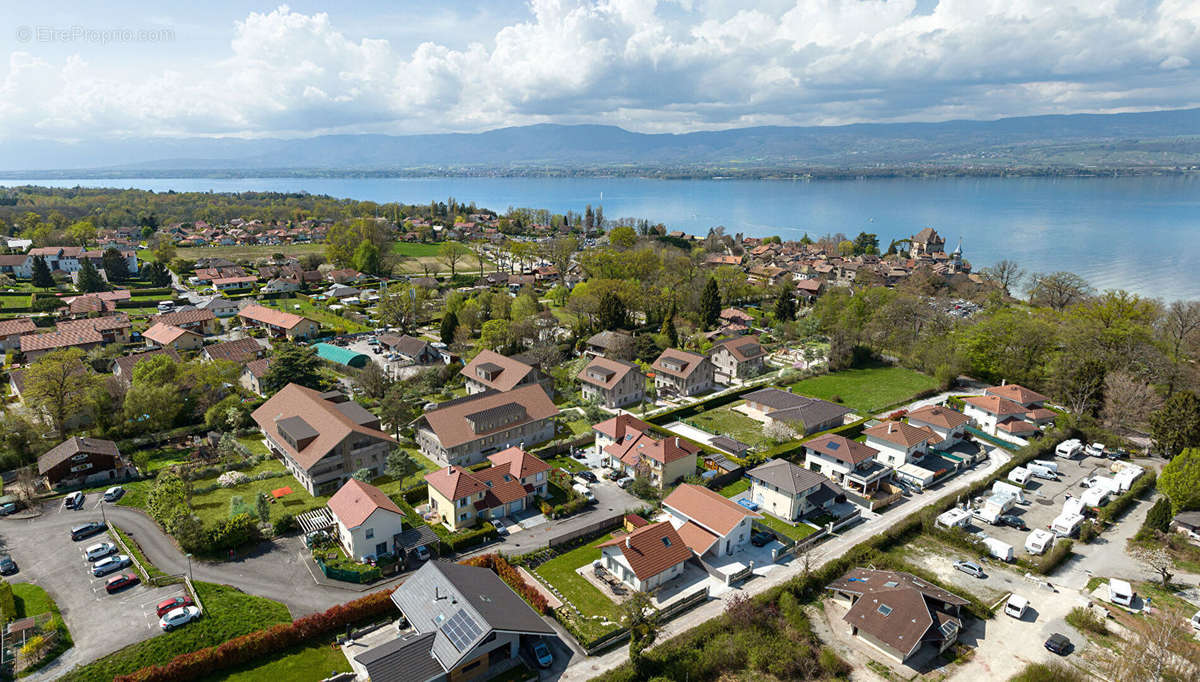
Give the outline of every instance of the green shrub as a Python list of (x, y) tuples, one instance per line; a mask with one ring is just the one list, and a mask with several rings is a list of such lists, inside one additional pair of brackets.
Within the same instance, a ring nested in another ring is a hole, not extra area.
[(280, 536), (292, 530), (295, 526), (294, 516), (288, 512), (275, 519), (272, 528), (274, 536)]
[(1043, 575), (1048, 575), (1072, 555), (1073, 543), (1070, 539), (1063, 539), (1056, 542), (1038, 561), (1035, 566), (1037, 572)]
[(1009, 682), (1087, 682), (1090, 678), (1076, 669), (1059, 661), (1053, 661), (1049, 663), (1029, 663), (1016, 675), (1009, 680)]
[(1089, 607), (1078, 606), (1071, 609), (1065, 619), (1068, 624), (1082, 631), (1090, 632), (1095, 634), (1104, 635), (1108, 633), (1107, 627), (1104, 618), (1098, 615)]
[(1099, 534), (1099, 530), (1096, 523), (1089, 519), (1082, 523), (1079, 530), (1079, 538), (1081, 542), (1086, 544), (1092, 542)]
[(1169, 532), (1171, 522), (1173, 517), (1171, 504), (1168, 498), (1164, 497), (1159, 498), (1148, 512), (1142, 528), (1165, 533)]
[(821, 647), (818, 658), (819, 665), (826, 675), (836, 678), (841, 678), (848, 677), (852, 670), (851, 666), (829, 647)]
[(6, 620), (11, 620), (17, 617), (17, 612), (12, 587), (7, 581), (0, 580), (0, 612)]

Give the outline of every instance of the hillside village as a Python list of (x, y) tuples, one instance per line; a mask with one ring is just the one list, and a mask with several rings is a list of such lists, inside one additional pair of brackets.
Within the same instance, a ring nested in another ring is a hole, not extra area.
[[(1194, 579), (1197, 498), (1185, 464), (1200, 456), (1195, 364), (1200, 343), (1197, 303), (1162, 304), (1119, 292), (1098, 293), (1064, 273), (1034, 274), (1025, 299), (1012, 262), (976, 269), (931, 226), (881, 248), (876, 234), (791, 241), (723, 234), (689, 235), (635, 220), (606, 221), (600, 208), (566, 216), (499, 214), (460, 206), (449, 215), (264, 220), (255, 216), (83, 229), (83, 245), (48, 245), (56, 232), (17, 233), (0, 259), (0, 335), (7, 378), (0, 531), (18, 576), (0, 584), (0, 609), (21, 645), (6, 666), (46, 679), (192, 679), (220, 665), (267, 672), (282, 661), (336, 672), (341, 680), (716, 679), (745, 672), (776, 679), (1006, 679), (1040, 670), (1083, 678), (1148, 679), (1142, 657), (1113, 657), (1123, 647), (1154, 649), (1176, 670), (1195, 672), (1198, 600), (1179, 578)], [(27, 619), (3, 596), (49, 594), (55, 615)], [(82, 548), (87, 571), (65, 568)]]

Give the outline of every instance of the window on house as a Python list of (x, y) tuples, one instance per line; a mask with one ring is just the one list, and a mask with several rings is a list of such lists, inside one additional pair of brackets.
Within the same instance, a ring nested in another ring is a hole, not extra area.
[(365, 537), (366, 539), (370, 539), (374, 537), (374, 528), (370, 528), (366, 530)]
[(892, 608), (885, 604), (880, 604), (877, 610), (880, 614), (886, 617), (892, 613)]
[(671, 546), (671, 542), (669, 538), (665, 537), (664, 536), (661, 540), (665, 547), (669, 547)]

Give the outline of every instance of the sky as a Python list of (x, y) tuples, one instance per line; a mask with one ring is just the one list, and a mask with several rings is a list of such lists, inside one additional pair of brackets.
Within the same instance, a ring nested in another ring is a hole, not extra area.
[(313, 3), (72, 1), (32, 3), (0, 0), (0, 138), (69, 141), (104, 138), (178, 136), (290, 137), (332, 133), (389, 133), (472, 132), (513, 125), (601, 123), (641, 132), (680, 132), (764, 125), (834, 125), (842, 123), (994, 118), (1053, 113), (1110, 113), (1200, 106), (1200, 0), (498, 0), (471, 2), (449, 0)]

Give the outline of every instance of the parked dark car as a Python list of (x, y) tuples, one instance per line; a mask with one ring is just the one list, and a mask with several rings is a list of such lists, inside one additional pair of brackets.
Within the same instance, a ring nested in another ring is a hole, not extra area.
[(1012, 515), (1002, 515), (998, 517), (998, 525), (1007, 526), (1023, 531), (1028, 531), (1029, 529), (1023, 520), (1019, 517)]
[(1072, 647), (1070, 640), (1066, 636), (1059, 633), (1054, 633), (1045, 641), (1044, 646), (1046, 649), (1056, 654), (1064, 656), (1068, 654)]
[(140, 581), (138, 577), (131, 573), (122, 573), (111, 577), (106, 581), (105, 586), (106, 591), (110, 594), (125, 588), (136, 584)]
[(104, 531), (107, 527), (103, 522), (95, 521), (91, 521), (86, 523), (76, 526), (71, 529), (71, 536), (72, 540), (77, 541), (90, 537)]
[(584, 471), (576, 474), (581, 478), (590, 483), (596, 483), (598, 480), (597, 476), (591, 471)]
[(0, 506), (0, 516), (5, 516), (10, 515), (18, 511), (18, 503), (14, 502), (8, 502)]
[(756, 530), (751, 533), (751, 540), (752, 544), (757, 547), (762, 547), (774, 540), (774, 536), (770, 533)]
[(0, 575), (8, 576), (17, 573), (19, 569), (9, 554), (4, 554), (0, 556)]

